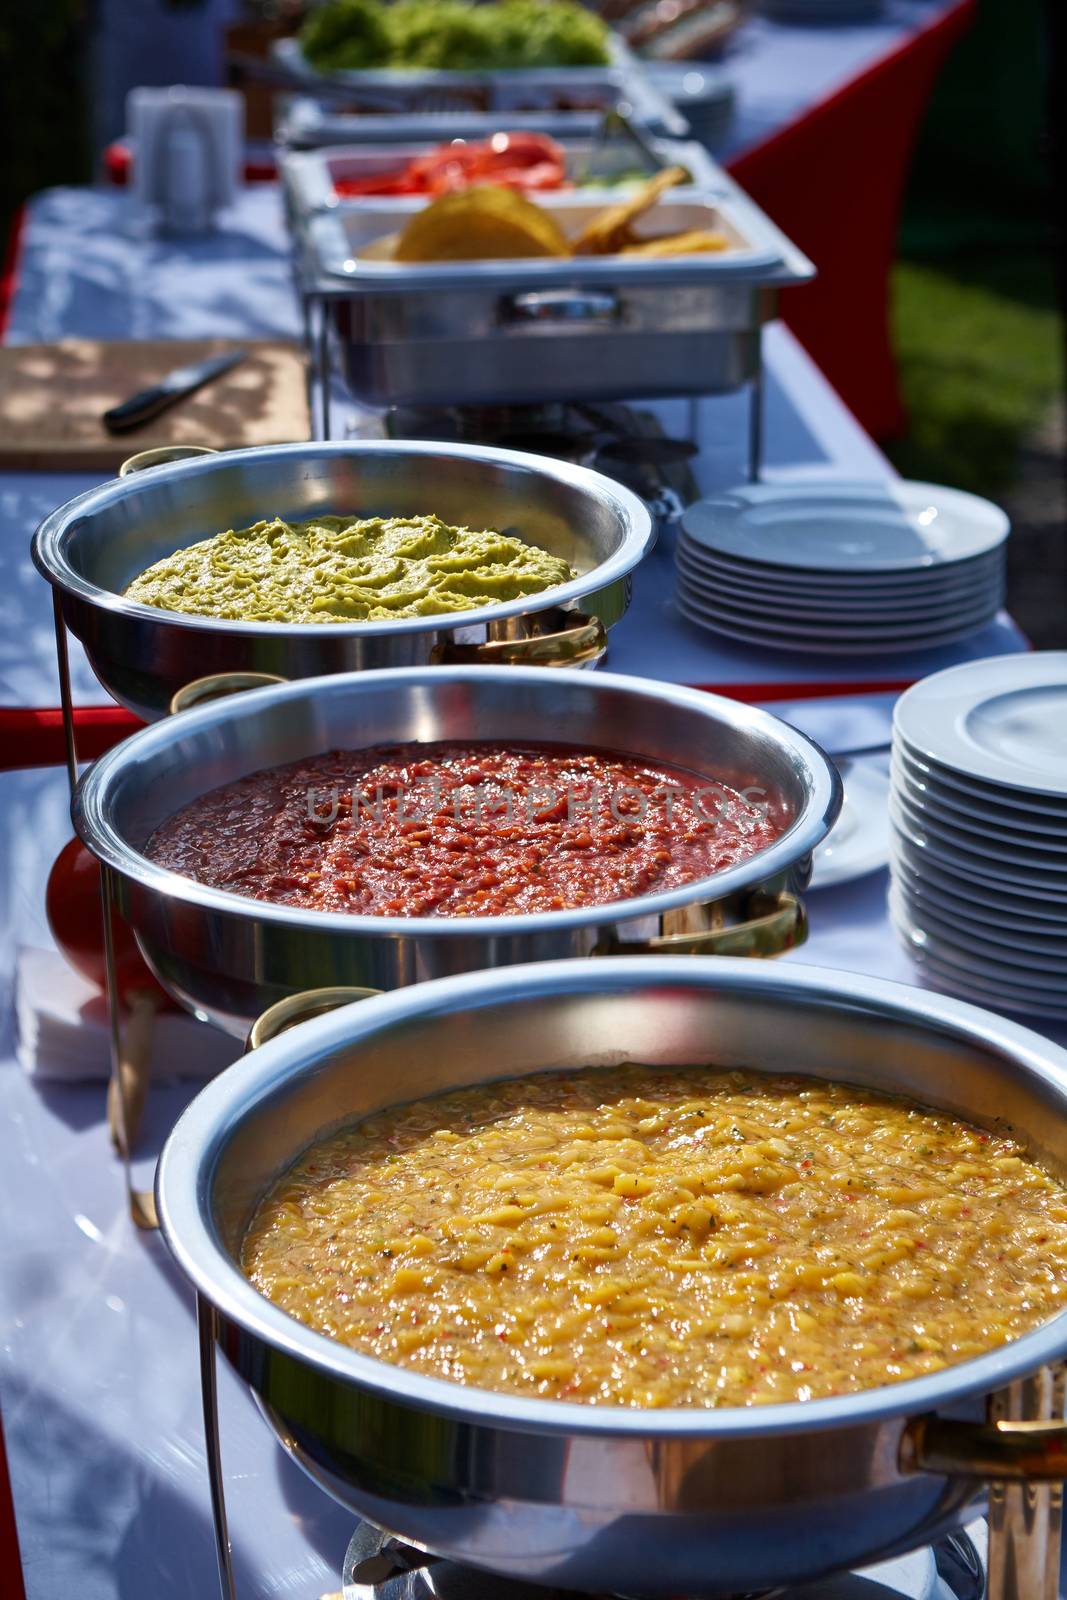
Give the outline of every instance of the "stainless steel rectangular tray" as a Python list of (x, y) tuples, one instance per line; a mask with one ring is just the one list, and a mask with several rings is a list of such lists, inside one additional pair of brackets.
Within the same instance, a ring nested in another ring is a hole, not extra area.
[(494, 112), (427, 110), (404, 114), (375, 112), (355, 113), (332, 110), (305, 96), (288, 97), (276, 125), (275, 143), (285, 150), (310, 150), (340, 145), (407, 143), (414, 139), (435, 143), (458, 138), (484, 138), (499, 130), (504, 120), (509, 130), (542, 132), (558, 139), (594, 137), (602, 125), (605, 113), (617, 106), (624, 109), (631, 122), (654, 134), (684, 139), (690, 132), (686, 119), (663, 96), (646, 85), (647, 94), (632, 94), (629, 85), (620, 85), (615, 94), (589, 110), (530, 110), (502, 107)]
[(472, 73), (386, 70), (320, 75), (305, 63), (297, 40), (278, 41), (274, 59), (292, 82), (305, 84), (306, 91), (284, 101), (275, 132), (277, 141), (288, 148), (316, 148), (326, 145), (486, 136), (499, 128), (502, 114), (512, 127), (533, 129), (557, 136), (594, 134), (605, 112), (620, 106), (637, 125), (668, 137), (684, 137), (689, 130), (685, 118), (652, 83), (642, 64), (621, 40), (614, 39), (611, 63), (607, 66)]
[[(298, 227), (303, 219), (318, 211), (356, 209), (379, 204), (381, 197), (338, 197), (335, 181), (362, 179), (390, 172), (450, 141), (429, 139), (381, 146), (366, 145), (336, 146), (285, 154), (278, 161), (291, 222)], [(616, 185), (619, 178), (640, 168), (641, 156), (629, 140), (564, 137), (557, 141), (564, 150), (568, 179), (590, 175), (581, 192), (599, 204), (621, 197), (623, 191)], [(695, 185), (710, 193), (725, 193), (732, 187), (724, 170), (699, 143), (646, 136), (647, 144), (662, 166), (681, 165), (688, 170)], [(596, 176), (605, 178), (603, 186), (593, 183)]]
[[(428, 203), (422, 196), (367, 198), (309, 216), (305, 228), (318, 269), (324, 276), (350, 282), (357, 293), (435, 289), (553, 288), (579, 277), (585, 282), (616, 286), (641, 283), (663, 285), (730, 280), (777, 272), (783, 261), (784, 241), (732, 195), (693, 187), (675, 189), (635, 226), (635, 237), (700, 229), (722, 233), (731, 246), (720, 252), (651, 259), (618, 255), (413, 263), (377, 258), (368, 248), (398, 230)], [(571, 191), (537, 195), (537, 205), (555, 218), (570, 239), (618, 196)]]

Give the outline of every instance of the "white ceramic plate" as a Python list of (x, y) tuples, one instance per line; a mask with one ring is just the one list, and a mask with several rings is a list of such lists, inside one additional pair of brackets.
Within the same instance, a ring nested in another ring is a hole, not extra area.
[(812, 572), (795, 569), (769, 567), (752, 561), (741, 561), (708, 550), (686, 536), (684, 529), (677, 534), (678, 553), (699, 570), (776, 592), (866, 596), (917, 596), (971, 587), (1002, 573), (1005, 565), (1003, 548), (976, 559), (944, 567), (929, 567), (910, 572), (888, 574)]
[(935, 925), (942, 925), (974, 938), (975, 946), (1002, 947), (1009, 951), (1025, 952), (1039, 960), (1050, 957), (1067, 962), (1067, 921), (1058, 929), (1037, 924), (1028, 927), (967, 902), (924, 880), (896, 859), (892, 868), (893, 883), (899, 886), (906, 902), (912, 909), (915, 923), (922, 925), (928, 917)]
[(688, 588), (680, 577), (678, 592), (690, 607), (714, 621), (721, 619), (731, 625), (749, 627), (798, 640), (822, 640), (859, 645), (866, 641), (894, 642), (921, 647), (926, 640), (954, 628), (970, 626), (976, 629), (996, 616), (997, 605), (986, 600), (926, 621), (922, 618), (895, 622), (856, 624), (846, 618), (834, 621), (818, 620), (810, 621), (792, 614), (778, 616), (762, 608), (751, 608), (720, 595), (711, 600)]
[(1022, 993), (1015, 988), (989, 984), (963, 972), (923, 949), (921, 941), (917, 944), (913, 932), (903, 920), (891, 915), (890, 919), (925, 980), (937, 987), (983, 1006), (1009, 1010), (1030, 1016), (1038, 1016), (1067, 1021), (1067, 1005), (1061, 1005), (1041, 994)]
[(963, 774), (988, 783), (1067, 800), (1067, 651), (1047, 651), (989, 658), (955, 667), (923, 679), (902, 695), (895, 708), (894, 725), (912, 748)]
[(984, 825), (988, 822), (1010, 832), (1061, 838), (1067, 833), (1067, 806), (1056, 809), (1053, 802), (1011, 796), (1006, 790), (983, 790), (976, 784), (968, 788), (910, 756), (902, 740), (896, 739), (893, 746), (893, 760), (911, 792), (921, 796), (929, 795), (938, 805), (974, 818)]
[(931, 780), (956, 794), (969, 803), (973, 799), (999, 808), (1003, 807), (1039, 822), (1044, 819), (1044, 826), (1058, 826), (1067, 816), (1067, 800), (1048, 795), (1036, 794), (963, 776), (911, 748), (898, 729), (893, 730), (893, 745), (909, 775)]
[(889, 892), (889, 914), (897, 924), (907, 927), (912, 944), (944, 966), (951, 966), (982, 984), (1014, 994), (1047, 996), (1067, 1009), (1067, 991), (1064, 966), (1055, 971), (1044, 971), (1036, 966), (1025, 966), (1025, 956), (1013, 963), (995, 950), (969, 950), (965, 941), (939, 933), (933, 925), (916, 917), (905, 900), (895, 889)]
[(935, 835), (909, 814), (896, 793), (891, 793), (889, 803), (890, 817), (894, 828), (932, 863), (943, 865), (962, 875), (972, 874), (975, 879), (992, 886), (1013, 891), (1021, 889), (1067, 905), (1067, 870), (1056, 871), (1052, 866), (1025, 866), (1006, 861), (996, 853), (974, 850), (954, 841), (950, 843)]
[(894, 784), (893, 801), (913, 828), (922, 832), (931, 841), (931, 847), (940, 851), (942, 844), (949, 851), (957, 851), (975, 855), (997, 867), (1013, 873), (1018, 868), (1041, 875), (1052, 874), (1054, 881), (1067, 874), (1067, 853), (1044, 848), (1041, 841), (1026, 841), (1019, 838), (1008, 843), (983, 832), (961, 828), (955, 821), (916, 803), (906, 791)]
[(987, 940), (980, 931), (962, 927), (915, 895), (897, 880), (890, 890), (890, 899), (911, 927), (926, 933), (931, 949), (941, 948), (944, 956), (975, 975), (995, 982), (1000, 975), (1000, 966), (1006, 967), (1005, 981), (1043, 988), (1055, 985), (1062, 991), (1063, 1002), (1067, 1005), (1067, 952), (1055, 949), (1031, 950), (1002, 941)]
[(866, 627), (935, 627), (983, 607), (991, 614), (997, 613), (1005, 601), (1005, 587), (999, 579), (962, 594), (913, 599), (897, 597), (883, 602), (862, 600), (815, 600), (807, 595), (768, 595), (695, 572), (687, 562), (678, 562), (678, 585), (712, 602), (774, 618), (795, 618), (804, 622), (850, 622)]
[(891, 835), (890, 858), (891, 870), (896, 871), (901, 864), (913, 875), (939, 889), (944, 889), (1000, 918), (1022, 926), (1042, 930), (1047, 927), (1055, 931), (1067, 930), (1067, 902), (1039, 892), (1008, 888), (979, 880), (971, 874), (962, 875), (951, 868), (930, 860), (925, 852), (898, 831)]
[(1008, 535), (1010, 523), (1001, 509), (978, 497), (939, 486), (893, 479), (883, 482), (823, 482), (745, 485), (692, 505), (682, 517), (686, 535), (707, 549), (773, 567), (822, 572), (904, 572), (968, 560), (998, 548)]
[(871, 762), (857, 762), (848, 766), (844, 774), (844, 800), (839, 818), (832, 831), (814, 853), (814, 870), (809, 889), (814, 890), (837, 886), (885, 867), (889, 858), (890, 828), (888, 812), (889, 779), (884, 767)]
[(942, 634), (931, 635), (918, 641), (877, 642), (866, 638), (861, 642), (838, 643), (787, 638), (765, 632), (740, 628), (691, 610), (680, 599), (675, 601), (680, 613), (697, 626), (741, 643), (811, 655), (826, 655), (856, 658), (912, 653), (922, 650), (938, 648), (972, 636), (981, 629), (971, 625)]
[(766, 590), (702, 571), (680, 552), (676, 561), (679, 581), (714, 600), (721, 599), (769, 612), (784, 612), (789, 615), (832, 618), (844, 616), (878, 622), (908, 619), (926, 620), (985, 602), (997, 610), (1003, 602), (1004, 586), (1002, 576), (998, 574), (976, 586), (948, 594), (939, 593), (883, 598), (828, 593), (821, 596), (803, 595), (788, 588)]
[[(998, 848), (1012, 849), (1021, 846), (1027, 851), (1040, 850), (1051, 856), (1067, 853), (1067, 817), (1060, 827), (1034, 829), (1030, 818), (1006, 810), (999, 813), (975, 804), (970, 806), (958, 796), (945, 797), (927, 782), (918, 782), (900, 760), (899, 753), (894, 753), (891, 770), (894, 789), (906, 799), (913, 810), (940, 826), (959, 830)], [(1041, 818), (1047, 825), (1051, 819)]]

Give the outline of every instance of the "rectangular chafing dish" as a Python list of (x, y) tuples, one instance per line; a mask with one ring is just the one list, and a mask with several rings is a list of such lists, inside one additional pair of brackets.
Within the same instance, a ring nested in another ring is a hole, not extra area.
[[(353, 200), (314, 210), (295, 154), (282, 160), (293, 226), (298, 276), (306, 301), (322, 304), (333, 349), (351, 395), (367, 405), (515, 404), (558, 399), (629, 399), (736, 391), (759, 374), (760, 327), (774, 313), (775, 289), (812, 278), (815, 268), (698, 146), (676, 146), (681, 162), (705, 179), (658, 205), (650, 229), (711, 226), (727, 233), (733, 247), (719, 254), (651, 260), (621, 257), (415, 264), (368, 259), (363, 252), (370, 241), (399, 227), (421, 199)], [(599, 205), (587, 192), (539, 195), (573, 232)]]
[(308, 65), (295, 38), (276, 42), (274, 60), (292, 82), (306, 87), (284, 107), (277, 129), (278, 142), (298, 149), (370, 139), (386, 142), (418, 136), (433, 139), (486, 135), (498, 129), (502, 115), (512, 127), (528, 127), (556, 135), (593, 133), (607, 111), (624, 107), (628, 117), (638, 125), (671, 137), (684, 137), (689, 126), (667, 97), (655, 88), (638, 60), (622, 40), (613, 35), (609, 65), (468, 72), (394, 69), (320, 74)]

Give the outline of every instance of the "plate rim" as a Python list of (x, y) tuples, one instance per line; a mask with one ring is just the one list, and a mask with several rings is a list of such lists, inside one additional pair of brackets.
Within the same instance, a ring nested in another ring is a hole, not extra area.
[[(929, 766), (932, 778), (967, 797), (1005, 805), (1012, 809), (1029, 813), (1035, 809), (1039, 815), (1067, 820), (1067, 801), (1061, 808), (1044, 802), (1056, 802), (1056, 795), (1031, 794), (1027, 791), (1015, 790), (1006, 785), (987, 784), (985, 780), (958, 773), (932, 757), (913, 751), (897, 729), (893, 729), (893, 747), (901, 746), (903, 756), (914, 765)], [(969, 788), (970, 784), (985, 784), (985, 788), (976, 790)]]
[[(852, 564), (844, 570), (855, 574), (905, 572), (939, 570), (975, 556), (993, 553), (1003, 545), (1012, 527), (1006, 513), (993, 502), (963, 490), (919, 480), (888, 478), (881, 480), (818, 480), (789, 483), (764, 483), (734, 487), (696, 501), (683, 513), (682, 526), (688, 536), (703, 548), (717, 553), (722, 547), (694, 530), (698, 518), (730, 513), (739, 518), (754, 504), (788, 503), (789, 499), (817, 504), (821, 495), (832, 510), (835, 500), (839, 508), (846, 496), (878, 490), (896, 492), (900, 510), (908, 511), (907, 499), (932, 501), (940, 496), (948, 507), (955, 505), (961, 513), (966, 509), (991, 524), (979, 546), (956, 558), (895, 560)], [(840, 547), (820, 565), (788, 559), (788, 548), (767, 564), (774, 569), (821, 571), (841, 571)], [(738, 559), (760, 564), (742, 545)]]
[[(863, 775), (861, 781), (877, 790), (882, 809), (880, 815), (882, 826), (876, 839), (859, 858), (861, 864), (835, 872), (831, 858), (828, 871), (824, 866), (820, 882), (820, 857), (825, 862), (824, 847), (832, 842), (837, 823), (813, 854), (813, 872), (806, 893), (840, 886), (889, 867), (891, 840), (891, 828), (888, 815), (889, 774), (874, 762), (856, 762), (852, 771)], [(850, 773), (844, 773), (843, 780), (845, 797), (842, 809), (849, 804), (849, 789)], [(868, 798), (874, 800), (873, 792)]]
[[(1067, 650), (1048, 650), (994, 656), (950, 667), (920, 680), (902, 694), (894, 707), (893, 726), (915, 750), (924, 753), (922, 722), (929, 728), (931, 714), (937, 710), (940, 747), (925, 751), (933, 760), (978, 780), (1067, 801), (1067, 770), (1058, 786), (1020, 777), (1018, 766), (1006, 758), (985, 753), (985, 762), (973, 752), (979, 748), (966, 740), (961, 732), (962, 720), (982, 704), (1012, 692), (1011, 676), (1016, 675), (1015, 692), (1045, 688), (1062, 689), (1067, 711)], [(986, 691), (975, 681), (967, 688), (967, 680), (994, 680)], [(939, 740), (927, 733), (930, 743), (937, 746)], [(916, 737), (915, 718), (920, 724)]]

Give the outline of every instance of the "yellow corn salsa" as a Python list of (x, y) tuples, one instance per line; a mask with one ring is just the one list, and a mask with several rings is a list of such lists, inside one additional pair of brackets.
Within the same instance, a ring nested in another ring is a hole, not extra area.
[(245, 1240), (242, 1265), (255, 1286), (296, 1318), (360, 1352), (427, 1374), (479, 1387), (600, 1405), (714, 1407), (804, 1400), (853, 1392), (937, 1371), (1018, 1337), (1059, 1311), (1067, 1300), (1067, 1188), (1012, 1139), (894, 1097), (809, 1078), (628, 1065), (492, 1082), (379, 1113), (309, 1149), (263, 1199)]

